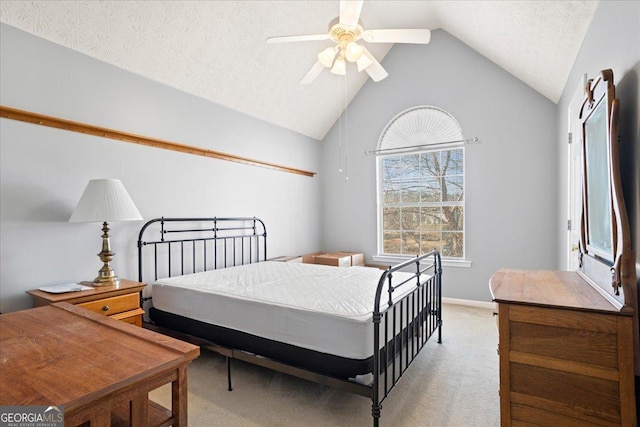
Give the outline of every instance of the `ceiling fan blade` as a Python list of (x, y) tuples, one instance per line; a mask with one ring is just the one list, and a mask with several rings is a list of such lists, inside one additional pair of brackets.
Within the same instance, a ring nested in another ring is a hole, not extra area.
[(313, 82), (315, 79), (321, 72), (326, 67), (318, 60), (314, 65), (303, 78), (300, 82), (300, 84), (307, 85)]
[(429, 43), (431, 35), (429, 29), (381, 29), (377, 30), (367, 30), (362, 33), (361, 38), (370, 43), (404, 43), (425, 44)]
[(284, 43), (290, 42), (307, 41), (327, 40), (331, 36), (327, 33), (324, 34), (302, 35), (279, 36), (266, 38), (266, 44)]
[(367, 56), (371, 60), (371, 64), (364, 69), (374, 81), (378, 82), (382, 80), (388, 76), (388, 73), (386, 71), (367, 49), (363, 47), (363, 54)]
[(363, 3), (363, 0), (340, 0), (340, 12), (339, 23), (347, 26), (354, 27), (358, 24)]

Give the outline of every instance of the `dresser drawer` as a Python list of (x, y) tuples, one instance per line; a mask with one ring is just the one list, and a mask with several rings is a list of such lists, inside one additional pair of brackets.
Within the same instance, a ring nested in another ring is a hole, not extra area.
[(139, 293), (133, 293), (88, 302), (79, 304), (77, 305), (94, 312), (107, 315), (111, 315), (140, 308), (139, 307)]

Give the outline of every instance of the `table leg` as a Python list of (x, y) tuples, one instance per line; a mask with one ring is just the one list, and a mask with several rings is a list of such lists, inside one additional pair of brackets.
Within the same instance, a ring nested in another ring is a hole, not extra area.
[(149, 424), (148, 417), (149, 419), (149, 410), (148, 393), (145, 393), (138, 396), (131, 400), (130, 405), (130, 413), (131, 427), (147, 427)]
[(172, 408), (173, 416), (177, 419), (176, 424), (172, 427), (187, 427), (187, 395), (188, 391), (187, 378), (187, 365), (185, 364), (178, 367), (178, 378), (172, 382)]

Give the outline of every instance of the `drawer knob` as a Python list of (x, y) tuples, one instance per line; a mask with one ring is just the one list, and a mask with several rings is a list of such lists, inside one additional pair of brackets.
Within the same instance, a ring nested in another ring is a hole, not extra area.
[(102, 311), (106, 311), (105, 312), (109, 310), (110, 309), (109, 305), (106, 305), (102, 307)]

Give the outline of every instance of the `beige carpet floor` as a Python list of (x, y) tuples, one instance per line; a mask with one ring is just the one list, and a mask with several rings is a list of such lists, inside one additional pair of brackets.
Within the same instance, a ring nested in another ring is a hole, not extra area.
[[(438, 345), (434, 336), (407, 371), (397, 386), (383, 403), (380, 427), (411, 426), (493, 427), (499, 425), (499, 380), (497, 348), (497, 331), (491, 309), (445, 304), (443, 308), (443, 343)], [(233, 392), (227, 391), (225, 358), (203, 349), (200, 356), (189, 367), (188, 419), (190, 427), (233, 426), (372, 426), (371, 403), (369, 399), (237, 361), (232, 362)], [(155, 401), (170, 408), (170, 387), (164, 386), (149, 395)]]

